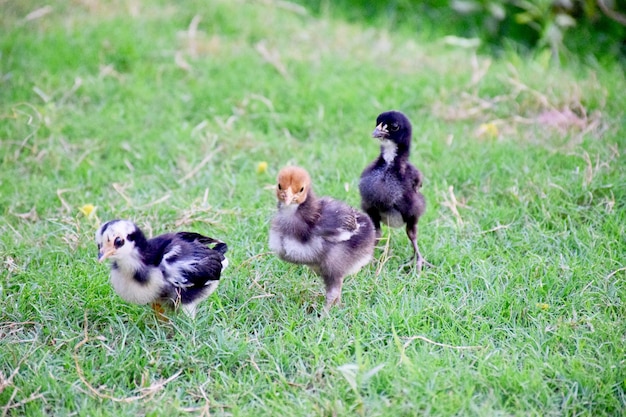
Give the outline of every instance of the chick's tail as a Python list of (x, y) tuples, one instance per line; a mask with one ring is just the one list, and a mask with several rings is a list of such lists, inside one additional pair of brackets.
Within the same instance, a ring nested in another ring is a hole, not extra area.
[(220, 240), (205, 236), (197, 233), (189, 232), (179, 232), (182, 238), (188, 241), (192, 241), (196, 240), (202, 244), (207, 246), (211, 249), (214, 250), (223, 255), (228, 251), (228, 247), (226, 243)]
[(212, 248), (212, 249), (223, 255), (228, 251), (228, 247), (226, 243), (220, 241), (216, 241), (215, 247), (214, 245)]

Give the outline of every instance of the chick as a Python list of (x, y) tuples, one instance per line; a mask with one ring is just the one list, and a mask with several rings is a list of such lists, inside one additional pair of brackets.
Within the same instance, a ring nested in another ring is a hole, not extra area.
[(414, 251), (413, 257), (417, 270), (421, 270), (424, 264), (428, 264), (420, 253), (417, 242), (417, 227), (419, 218), (424, 213), (426, 206), (425, 198), (419, 190), (422, 186), (423, 180), (422, 174), (409, 161), (412, 132), (411, 123), (405, 115), (396, 111), (389, 111), (380, 114), (376, 121), (376, 127), (371, 136), (380, 140), (381, 150), (379, 157), (362, 171), (359, 188), (362, 200), (361, 207), (369, 215), (375, 227), (377, 239), (381, 236), (380, 222), (392, 227), (406, 226), (406, 232)]
[(276, 193), (278, 201), (278, 210), (273, 218), (269, 234), (269, 247), (282, 260), (293, 263), (306, 265), (323, 278), (326, 291), (324, 310), (326, 314), (332, 306), (340, 302), (343, 280), (346, 275), (354, 274), (371, 261), (376, 238), (373, 225), (368, 216), (344, 203), (328, 197), (317, 198), (312, 189), (309, 174), (301, 167), (289, 166), (282, 169), (279, 173)]
[(113, 288), (120, 297), (128, 302), (142, 305), (150, 303), (160, 319), (165, 307), (175, 309), (180, 306), (191, 318), (195, 317), (196, 307), (199, 302), (205, 299), (216, 289), (222, 272), (229, 262), (224, 255), (227, 250), (227, 245), (221, 241), (195, 233), (187, 232), (167, 233), (148, 240), (142, 231), (133, 223), (127, 220), (112, 220), (102, 225), (98, 230), (95, 237), (98, 248), (98, 258), (100, 262), (108, 259), (112, 259), (110, 277)]

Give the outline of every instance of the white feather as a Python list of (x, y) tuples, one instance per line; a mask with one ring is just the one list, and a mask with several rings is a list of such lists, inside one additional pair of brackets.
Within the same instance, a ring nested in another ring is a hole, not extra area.
[(168, 252), (163, 255), (163, 261), (168, 262), (171, 258), (180, 254), (180, 245), (174, 245)]
[(305, 243), (303, 243), (296, 239), (288, 237), (283, 237), (283, 244), (284, 258), (292, 262), (305, 263), (317, 262), (323, 249), (323, 239), (319, 237), (315, 236)]
[(381, 221), (390, 227), (394, 227), (395, 228), (403, 226), (405, 222), (404, 221), (399, 211), (394, 210), (387, 212), (381, 212)]
[(271, 251), (275, 253), (280, 254), (283, 252), (282, 243), (282, 238), (280, 233), (272, 228), (270, 230), (269, 236), (269, 240), (268, 244)]
[(140, 283), (133, 278), (133, 273), (128, 273), (120, 269), (112, 269), (111, 274), (111, 283), (116, 293), (127, 302), (139, 304), (146, 304), (154, 301), (159, 298), (163, 288), (163, 278), (161, 273), (158, 269), (152, 268), (149, 273), (149, 277), (148, 281), (144, 283)]
[(169, 262), (165, 259), (167, 255), (164, 256), (161, 266), (166, 273), (165, 275), (167, 280), (177, 287), (188, 287), (193, 284), (183, 278), (185, 272), (194, 274), (197, 270), (197, 266), (198, 260), (192, 257), (185, 257), (184, 255), (179, 257), (173, 262)]
[(269, 235), (269, 248), (281, 258), (290, 262), (299, 263), (307, 263), (316, 262), (322, 253), (323, 245), (323, 239), (317, 236), (313, 237), (304, 243), (290, 236), (284, 236), (279, 232), (271, 228)]
[(395, 158), (397, 154), (397, 144), (392, 141), (388, 139), (382, 139), (381, 142), (382, 154), (383, 158), (388, 164), (392, 162)]
[(351, 237), (355, 235), (358, 229), (354, 230), (355, 231), (350, 231), (343, 229), (337, 229), (339, 233), (332, 235), (324, 237), (327, 241), (335, 243), (346, 241), (350, 239)]

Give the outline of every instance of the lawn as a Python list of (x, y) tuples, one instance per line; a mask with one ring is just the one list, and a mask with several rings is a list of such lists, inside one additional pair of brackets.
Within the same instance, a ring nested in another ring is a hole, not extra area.
[[(418, 33), (310, 14), (305, 7), (282, 1), (61, 0), (48, 3), (0, 0), (0, 376), (0, 416), (80, 415), (379, 416), (613, 416), (626, 414), (626, 80), (623, 68), (581, 58), (555, 64), (545, 52), (520, 55), (512, 47), (497, 59), (426, 30)], [(345, 281), (342, 305), (320, 320), (324, 292), (322, 283), (306, 268), (284, 263), (268, 252), (268, 227), (276, 206), (273, 188), (279, 168), (296, 163), (310, 171), (315, 191), (359, 206), (358, 177), (380, 150), (371, 135), (378, 113), (391, 109), (403, 110), (413, 122), (412, 162), (424, 172), (428, 210), (420, 222), (419, 249), (434, 266), (418, 274), (400, 268), (413, 252), (402, 229), (385, 229), (372, 263)], [(97, 263), (94, 233), (101, 222), (116, 218), (131, 218), (150, 235), (181, 229), (203, 233), (228, 242), (230, 263), (216, 292), (200, 306), (195, 320), (173, 314), (170, 323), (159, 323), (149, 307), (127, 304), (111, 290), (107, 265)]]

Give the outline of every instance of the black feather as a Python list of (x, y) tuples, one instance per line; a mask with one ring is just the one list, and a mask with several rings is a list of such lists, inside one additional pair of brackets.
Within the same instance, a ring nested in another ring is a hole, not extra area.
[(126, 220), (115, 220), (104, 224), (95, 235), (99, 250), (103, 247), (103, 242), (113, 243), (115, 250), (121, 253), (111, 255), (112, 282), (116, 292), (126, 300), (140, 304), (155, 303), (176, 307), (180, 302), (184, 306), (190, 302), (188, 313), (193, 314), (197, 302), (207, 297), (217, 287), (213, 284), (220, 280), (222, 270), (226, 264), (225, 254), (228, 248), (225, 242), (192, 232), (167, 233), (148, 240), (144, 234), (134, 223)]
[(411, 123), (405, 115), (396, 111), (380, 113), (376, 121), (377, 127), (373, 135), (381, 140), (381, 152), (378, 158), (365, 168), (361, 175), (359, 186), (361, 197), (361, 207), (370, 217), (375, 227), (377, 236), (381, 234), (381, 222), (393, 227), (405, 225), (408, 238), (413, 246), (416, 263), (419, 269), (424, 261), (419, 251), (417, 244), (417, 222), (426, 209), (426, 201), (420, 190), (423, 183), (422, 173), (409, 162), (412, 131)]
[[(178, 232), (177, 236), (186, 241), (191, 242), (196, 241), (202, 244), (207, 246), (211, 249), (217, 251), (223, 255), (228, 251), (228, 246), (223, 242), (219, 240), (202, 235), (197, 233), (191, 232)], [(213, 245), (212, 247), (209, 245)]]
[(171, 243), (174, 236), (173, 234), (165, 234), (145, 241), (144, 245), (138, 246), (143, 260), (145, 264), (153, 266), (158, 266), (162, 261), (165, 251)]
[[(173, 286), (189, 289), (203, 287), (210, 281), (216, 281), (220, 279), (224, 254), (227, 248), (226, 244), (218, 240), (195, 233), (189, 232), (180, 232), (161, 236), (163, 243), (168, 242), (162, 248), (159, 263), (163, 272), (168, 275), (168, 267), (175, 268), (176, 264), (188, 266), (179, 270), (180, 276), (168, 277)], [(219, 251), (213, 248), (218, 247)]]

